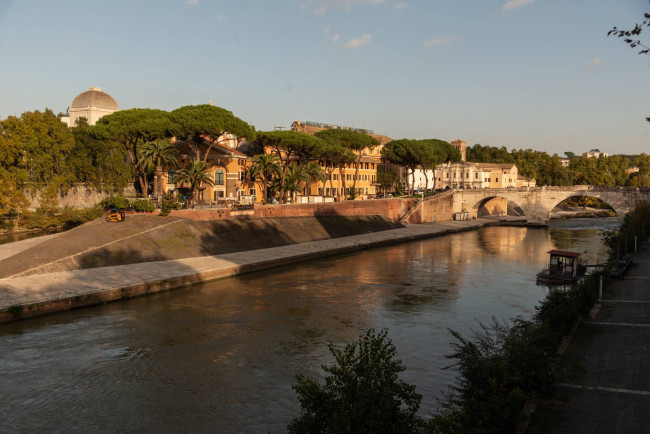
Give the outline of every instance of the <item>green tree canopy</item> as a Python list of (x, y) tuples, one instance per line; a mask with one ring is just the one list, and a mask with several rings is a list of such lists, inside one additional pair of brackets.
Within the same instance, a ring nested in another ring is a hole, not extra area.
[(127, 153), (132, 166), (136, 172), (142, 194), (146, 195), (148, 191), (148, 183), (144, 166), (140, 161), (140, 147), (146, 143), (151, 142), (167, 137), (171, 137), (175, 128), (169, 113), (163, 110), (151, 109), (141, 109), (137, 108), (115, 112), (102, 117), (95, 126), (91, 127), (91, 134), (98, 139), (113, 141), (122, 145)]
[(422, 397), (415, 392), (415, 386), (408, 384), (399, 378), (399, 374), (405, 370), (403, 363), (397, 357), (397, 350), (388, 337), (386, 330), (376, 334), (372, 329), (360, 336), (358, 342), (346, 346), (343, 350), (339, 350), (330, 345), (330, 350), (336, 361), (331, 365), (322, 367), (327, 374), (324, 385), (319, 384), (314, 378), (297, 376), (297, 383), (293, 385), (301, 405), (301, 414), (290, 423), (288, 429), (290, 433), (374, 433), (408, 434), (420, 432), (423, 423), (416, 414)]
[(356, 131), (339, 129), (327, 129), (314, 134), (331, 146), (339, 146), (351, 150), (356, 156), (355, 163), (355, 174), (352, 188), (356, 190), (356, 185), (359, 174), (361, 158), (364, 149), (371, 149), (380, 145), (380, 142), (372, 136)]
[[(222, 108), (206, 104), (201, 105), (184, 106), (172, 111), (171, 115), (175, 124), (174, 129), (176, 136), (182, 139), (191, 139), (191, 146), (196, 155), (196, 159), (206, 161), (210, 152), (223, 134), (228, 133), (232, 134), (239, 138), (244, 137), (252, 141), (255, 137), (255, 133), (254, 129), (241, 119), (235, 116), (232, 112)], [(208, 142), (208, 147), (202, 154), (199, 144), (204, 140)]]
[(319, 138), (313, 135), (295, 131), (271, 131), (258, 133), (255, 142), (255, 146), (277, 156), (280, 165), (279, 178), (279, 197), (282, 202), (286, 201), (285, 194), (288, 191), (286, 183), (288, 171), (292, 163), (297, 163), (303, 165), (312, 160), (318, 160), (327, 145)]

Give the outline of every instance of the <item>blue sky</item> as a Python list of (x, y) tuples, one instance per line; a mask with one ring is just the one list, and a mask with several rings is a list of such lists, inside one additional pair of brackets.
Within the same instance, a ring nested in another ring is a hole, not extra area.
[[(0, 0), (0, 118), (47, 107), (57, 112), (65, 111), (75, 96), (91, 86), (99, 86), (114, 97), (122, 109), (145, 107), (169, 110), (185, 105), (213, 102), (263, 130), (289, 126), (295, 120), (310, 120), (367, 128), (394, 138), (437, 138), (450, 141), (458, 138), (473, 144), (539, 149), (550, 153), (581, 152), (594, 148), (611, 153), (650, 153), (649, 91), (650, 60), (606, 33), (613, 26), (631, 28), (650, 7), (647, 0), (123, 0), (100, 1)], [(650, 29), (643, 35), (650, 42)]]

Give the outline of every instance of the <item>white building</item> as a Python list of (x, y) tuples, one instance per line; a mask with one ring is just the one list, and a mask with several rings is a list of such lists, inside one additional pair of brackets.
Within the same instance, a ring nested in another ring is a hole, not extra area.
[(602, 153), (597, 149), (593, 149), (588, 152), (583, 153), (582, 155), (587, 158), (595, 158), (608, 157), (608, 153)]
[(92, 87), (75, 97), (68, 109), (68, 116), (62, 117), (61, 121), (65, 123), (70, 127), (76, 126), (77, 120), (82, 117), (86, 118), (89, 125), (94, 125), (99, 119), (105, 115), (110, 114), (119, 110), (119, 106), (113, 97), (103, 91), (98, 87)]

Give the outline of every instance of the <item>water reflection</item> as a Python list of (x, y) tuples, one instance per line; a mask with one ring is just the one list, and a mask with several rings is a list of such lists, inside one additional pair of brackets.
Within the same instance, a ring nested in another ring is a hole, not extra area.
[(291, 387), (295, 374), (320, 375), (320, 364), (331, 362), (327, 343), (342, 344), (356, 339), (360, 329), (386, 327), (408, 369), (403, 378), (417, 385), (423, 396), (422, 414), (433, 412), (436, 398), (453, 379), (454, 372), (440, 370), (449, 362), (443, 357), (450, 352), (448, 328), (465, 331), (480, 321), (531, 314), (546, 290), (535, 285), (535, 274), (545, 262), (550, 248), (586, 249), (605, 254), (596, 229), (491, 227), (477, 231), (339, 256), (166, 293), (0, 326), (0, 376), (3, 380), (3, 392), (0, 396), (0, 432), (52, 430), (64, 432), (87, 431), (106, 432), (127, 431), (194, 432), (285, 432), (286, 423), (297, 413), (298, 405)]

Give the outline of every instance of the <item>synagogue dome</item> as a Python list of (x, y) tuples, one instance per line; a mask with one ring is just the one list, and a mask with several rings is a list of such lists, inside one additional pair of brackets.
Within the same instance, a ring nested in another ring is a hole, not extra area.
[(70, 108), (77, 109), (92, 107), (100, 109), (104, 109), (116, 111), (119, 110), (118, 104), (112, 96), (104, 92), (98, 87), (90, 87), (88, 90), (75, 97), (70, 107)]

